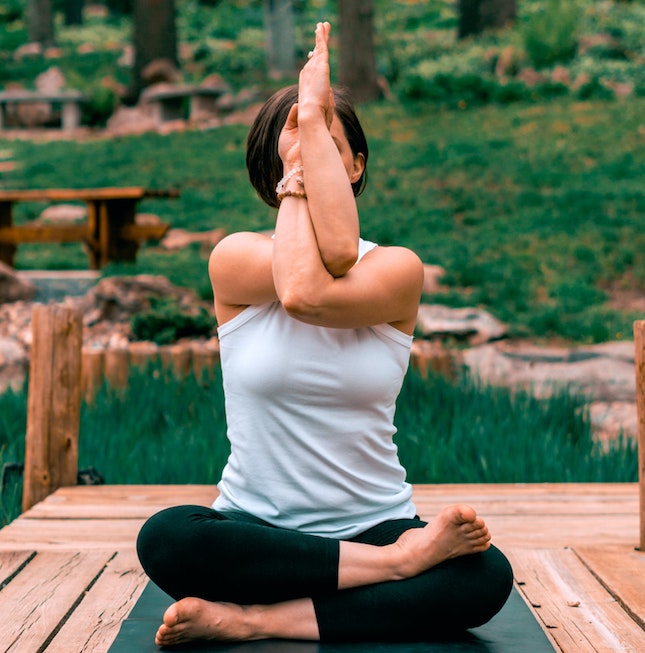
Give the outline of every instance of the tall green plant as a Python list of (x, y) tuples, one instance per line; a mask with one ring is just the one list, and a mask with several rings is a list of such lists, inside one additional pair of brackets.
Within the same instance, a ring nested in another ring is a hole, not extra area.
[(522, 33), (525, 49), (531, 61), (536, 68), (544, 68), (559, 63), (565, 63), (570, 61), (575, 57), (578, 46), (579, 26), (582, 13), (581, 7), (576, 0), (547, 0), (544, 8), (531, 15), (525, 23)]

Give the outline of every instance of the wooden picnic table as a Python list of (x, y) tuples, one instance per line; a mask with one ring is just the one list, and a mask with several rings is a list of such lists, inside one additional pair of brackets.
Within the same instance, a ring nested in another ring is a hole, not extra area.
[[(137, 203), (146, 198), (176, 198), (180, 193), (176, 190), (154, 190), (139, 186), (72, 189), (55, 188), (19, 190), (0, 190), (0, 261), (12, 266), (18, 244), (30, 242), (84, 242), (88, 248), (90, 269), (99, 269), (110, 261), (134, 261), (140, 242), (161, 239), (170, 227), (169, 223), (147, 224), (137, 224), (135, 220)], [(13, 206), (19, 202), (64, 202), (77, 201), (86, 202), (87, 216), (84, 222), (71, 224), (30, 224), (15, 225), (13, 221)]]
[[(638, 536), (638, 488), (636, 483), (587, 484), (501, 484), (415, 485), (413, 497), (420, 515), (428, 520), (447, 504), (465, 502), (473, 505), (489, 524), (495, 542), (508, 556), (513, 564), (516, 586), (554, 647), (559, 653), (642, 653), (645, 647), (645, 595), (642, 590), (645, 573), (645, 554), (634, 549)], [(146, 517), (163, 508), (184, 503), (210, 505), (217, 492), (213, 485), (107, 485), (62, 487), (0, 531), (0, 636), (1, 650), (16, 653), (74, 653), (84, 651), (102, 653), (108, 651), (119, 629), (148, 582), (135, 553), (136, 536)]]

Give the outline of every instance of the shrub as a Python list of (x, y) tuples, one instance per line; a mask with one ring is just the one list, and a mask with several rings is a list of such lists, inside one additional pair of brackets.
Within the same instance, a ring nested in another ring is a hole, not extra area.
[(548, 0), (544, 8), (530, 16), (524, 25), (522, 33), (525, 49), (531, 61), (536, 68), (544, 68), (559, 63), (566, 63), (573, 59), (577, 51), (578, 43), (579, 24), (581, 16), (581, 11), (576, 1)]
[(175, 300), (164, 298), (160, 299), (151, 297), (150, 301), (151, 305), (150, 309), (137, 314), (131, 320), (132, 333), (137, 340), (151, 341), (161, 345), (173, 343), (182, 338), (205, 336), (211, 336), (215, 328), (215, 319), (204, 307), (199, 307), (197, 311), (189, 313), (181, 308)]

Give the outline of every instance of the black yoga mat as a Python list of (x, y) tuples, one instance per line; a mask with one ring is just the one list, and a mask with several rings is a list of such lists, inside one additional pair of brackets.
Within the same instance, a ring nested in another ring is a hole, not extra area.
[[(239, 643), (193, 643), (166, 649), (186, 653), (554, 653), (554, 649), (527, 606), (514, 588), (505, 606), (489, 623), (460, 635), (455, 640), (436, 642), (394, 643), (356, 643), (338, 644), (281, 640), (269, 640)], [(173, 600), (150, 581), (129, 616), (123, 623), (108, 653), (157, 653), (161, 650), (154, 643), (154, 637), (165, 610)]]

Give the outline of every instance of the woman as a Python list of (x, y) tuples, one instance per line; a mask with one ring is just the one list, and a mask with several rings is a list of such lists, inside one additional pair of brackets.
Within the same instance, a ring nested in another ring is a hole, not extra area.
[(330, 641), (424, 640), (485, 623), (502, 607), (511, 589), (512, 575), (507, 559), (491, 544), (487, 526), (469, 505), (448, 506), (428, 525), (417, 517), (392, 438), (395, 403), (406, 370), (423, 280), (422, 263), (407, 248), (379, 247), (360, 239), (355, 195), (363, 188), (368, 152), (362, 129), (345, 95), (331, 90), (328, 60), (329, 23), (319, 23), (315, 33), (316, 45), (295, 86), (277, 93), (264, 105), (248, 135), (247, 164), (251, 180), (263, 201), (278, 208), (274, 238), (254, 233), (232, 234), (215, 247), (209, 265), (218, 322), (231, 453), (212, 509), (183, 505), (155, 515), (144, 525), (137, 544), (142, 565), (153, 581), (177, 600), (166, 612), (155, 641), (164, 647), (196, 639), (244, 640), (278, 638)]

